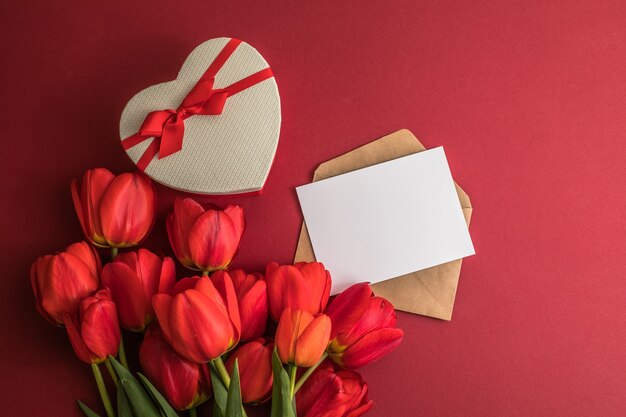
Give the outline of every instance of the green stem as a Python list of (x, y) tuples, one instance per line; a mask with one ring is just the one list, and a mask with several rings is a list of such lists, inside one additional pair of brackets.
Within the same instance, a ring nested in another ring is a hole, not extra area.
[(115, 417), (115, 414), (113, 410), (113, 407), (109, 398), (103, 378), (99, 368), (97, 364), (93, 363), (92, 362), (91, 366), (96, 382), (106, 413), (108, 417)]
[(209, 272), (207, 269), (206, 271), (202, 271), (202, 276), (207, 276), (207, 277), (209, 276)]
[(113, 381), (117, 388), (118, 384), (118, 379), (116, 374), (109, 359), (105, 359), (105, 364)]
[(111, 250), (111, 260), (114, 260), (116, 257), (118, 253), (118, 248), (116, 247), (112, 247)]
[(325, 352), (324, 353), (316, 364), (315, 363), (312, 367), (308, 368), (295, 385), (294, 394), (295, 395), (302, 386), (304, 383), (311, 375), (315, 370), (324, 360), (328, 355), (328, 354), (329, 353)]
[(192, 417), (197, 417), (197, 411), (195, 407), (190, 409), (189, 410), (189, 416)]
[(225, 367), (223, 360), (219, 357), (214, 360), (213, 361), (220, 376), (226, 388), (228, 389), (230, 385), (230, 377)]
[(290, 365), (290, 398), (294, 399), (293, 398), (295, 394), (295, 386), (296, 380), (297, 366), (295, 365)]
[(124, 346), (123, 335), (120, 334), (120, 341), (118, 353), (121, 364), (127, 369), (129, 369)]

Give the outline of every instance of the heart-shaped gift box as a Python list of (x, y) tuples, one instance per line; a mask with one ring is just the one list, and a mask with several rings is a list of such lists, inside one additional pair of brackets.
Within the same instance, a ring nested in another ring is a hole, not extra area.
[(276, 82), (269, 65), (256, 49), (244, 42), (233, 38), (216, 38), (205, 42), (195, 48), (185, 61), (176, 80), (148, 87), (134, 96), (123, 110), (120, 122), (120, 133), (122, 144), (128, 155), (142, 171), (158, 182), (175, 189), (199, 194), (237, 194), (261, 191), (270, 171), (278, 143), (281, 122), (280, 99)]

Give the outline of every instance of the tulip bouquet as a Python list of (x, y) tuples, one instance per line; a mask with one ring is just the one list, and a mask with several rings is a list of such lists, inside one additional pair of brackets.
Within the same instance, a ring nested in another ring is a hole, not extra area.
[[(268, 264), (264, 274), (229, 269), (245, 228), (243, 212), (239, 206), (229, 206), (222, 210), (204, 208), (191, 198), (177, 199), (165, 222), (172, 250), (181, 265), (194, 271), (193, 276), (176, 281), (175, 261), (169, 257), (161, 257), (143, 248), (118, 254), (119, 249), (139, 245), (153, 227), (156, 209), (156, 193), (150, 180), (140, 173), (126, 173), (116, 176), (105, 169), (93, 169), (71, 184), (73, 201), (86, 241), (75, 243), (62, 252), (38, 258), (31, 267), (31, 281), (38, 311), (52, 324), (64, 327), (77, 357), (92, 368), (107, 417), (173, 417), (185, 409), (194, 417), (198, 406), (211, 399), (204, 412), (215, 417), (246, 416), (246, 407), (271, 400), (271, 417), (357, 417), (372, 408), (366, 383), (355, 369), (389, 354), (400, 342), (404, 333), (397, 328), (394, 308), (387, 300), (373, 295), (368, 283), (355, 284), (329, 302), (332, 275), (318, 262), (289, 265)], [(133, 375), (127, 363), (121, 330), (144, 333), (138, 354), (142, 372)], [(112, 260), (103, 267), (97, 248), (109, 248)], [(80, 400), (78, 405), (88, 417), (98, 415)], [(113, 386), (116, 390), (115, 402), (107, 393)], [(109, 372), (101, 373), (102, 363)]]

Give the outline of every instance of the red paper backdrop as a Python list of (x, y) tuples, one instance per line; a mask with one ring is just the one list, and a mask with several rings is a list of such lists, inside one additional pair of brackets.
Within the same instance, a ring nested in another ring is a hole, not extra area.
[[(119, 173), (134, 168), (118, 144), (118, 119), (127, 99), (146, 86), (174, 78), (186, 55), (200, 42), (218, 36), (237, 36), (255, 46), (273, 66), (282, 97), (283, 127), (276, 161), (262, 196), (201, 201), (242, 204), (249, 222), (236, 265), (259, 270), (267, 260), (290, 261), (302, 220), (293, 186), (308, 182), (317, 164), (400, 128), (409, 128), (429, 147), (444, 145), (455, 178), (469, 194), (475, 207), (471, 230), (478, 254), (464, 263), (452, 322), (399, 313), (399, 323), (406, 333), (404, 344), (387, 358), (362, 370), (376, 405), (369, 416), (621, 416), (626, 415), (626, 215), (625, 183), (626, 89), (626, 3), (621, 1), (503, 2), (398, 1), (388, 2), (338, 1), (212, 2), (190, 0), (183, 2), (1, 2), (1, 50), (2, 234), (0, 414), (8, 416), (79, 416), (74, 400), (80, 398), (95, 406), (98, 401), (89, 368), (75, 359), (62, 329), (51, 327), (36, 313), (29, 284), (29, 265), (39, 255), (52, 253), (82, 238), (69, 195), (69, 181), (90, 167), (105, 166)], [(170, 253), (162, 221), (177, 193), (159, 187), (161, 220), (145, 246)]]

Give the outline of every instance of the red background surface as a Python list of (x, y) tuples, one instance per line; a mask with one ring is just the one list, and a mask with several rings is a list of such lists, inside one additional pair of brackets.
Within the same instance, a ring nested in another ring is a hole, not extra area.
[[(302, 218), (293, 187), (308, 181), (317, 164), (400, 128), (409, 128), (429, 147), (444, 145), (455, 178), (469, 194), (475, 207), (471, 230), (478, 254), (464, 263), (452, 322), (399, 313), (399, 323), (406, 333), (405, 341), (391, 356), (362, 370), (376, 406), (369, 416), (626, 416), (626, 260), (625, 151), (626, 117), (626, 3), (620, 1), (506, 2), (393, 1), (213, 2), (187, 0), (183, 2), (78, 2), (4, 1), (0, 8), (1, 91), (0, 96), (2, 235), (0, 414), (7, 416), (79, 416), (74, 399), (98, 405), (90, 368), (75, 359), (63, 330), (49, 326), (35, 311), (27, 270), (36, 256), (52, 253), (82, 238), (69, 193), (69, 181), (91, 167), (104, 166), (118, 173), (134, 168), (118, 144), (118, 118), (128, 98), (147, 86), (174, 78), (186, 55), (200, 42), (217, 36), (235, 36), (250, 42), (264, 55), (275, 71), (282, 99), (283, 127), (276, 161), (262, 196), (201, 201), (243, 204), (249, 222), (236, 265), (260, 270), (267, 260), (291, 261)], [(160, 188), (160, 221), (145, 246), (169, 253), (162, 220), (177, 193)]]

